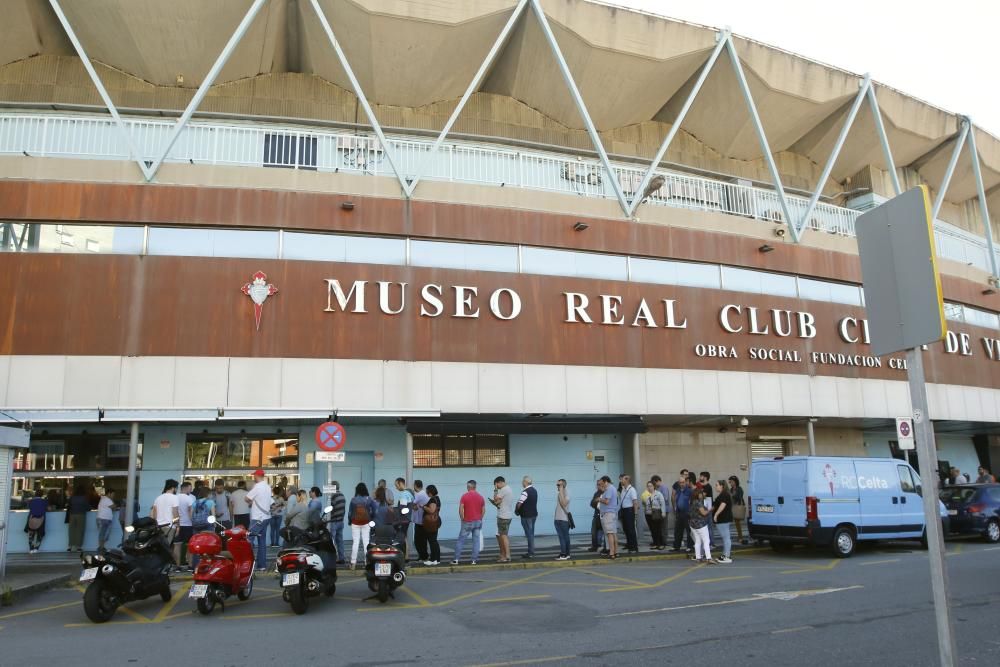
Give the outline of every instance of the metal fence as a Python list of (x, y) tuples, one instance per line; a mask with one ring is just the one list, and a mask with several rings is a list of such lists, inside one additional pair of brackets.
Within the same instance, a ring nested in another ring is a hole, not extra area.
[[(165, 161), (198, 164), (235, 165), (388, 175), (393, 174), (377, 138), (364, 134), (274, 125), (194, 121), (187, 125)], [(534, 151), (523, 151), (482, 144), (450, 142), (431, 155), (432, 141), (413, 138), (388, 137), (400, 170), (409, 180), (421, 173), (421, 178), (543, 190), (596, 198), (614, 198), (614, 190), (598, 160)], [(0, 113), (0, 154), (130, 160), (129, 148), (110, 118), (101, 116)], [(648, 204), (723, 213), (763, 221), (784, 222), (778, 195), (772, 190), (669, 171), (656, 172), (664, 177), (664, 184), (649, 196)], [(940, 221), (936, 225), (939, 255), (990, 271), (985, 240)], [(174, 125), (170, 120), (126, 118), (125, 123), (145, 161), (154, 161)], [(855, 236), (854, 224), (861, 211), (819, 202), (808, 223), (813, 230), (849, 237)], [(643, 177), (642, 168), (614, 164), (614, 173), (627, 197), (634, 197)], [(792, 216), (801, 216), (809, 205), (806, 198), (788, 195), (788, 206)]]

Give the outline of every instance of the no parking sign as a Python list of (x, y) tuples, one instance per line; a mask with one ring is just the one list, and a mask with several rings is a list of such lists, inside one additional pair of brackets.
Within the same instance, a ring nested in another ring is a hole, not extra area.
[(898, 448), (901, 450), (913, 450), (915, 447), (912, 420), (908, 418), (896, 418)]
[(341, 424), (334, 422), (325, 422), (317, 428), (315, 439), (319, 449), (323, 451), (339, 451), (346, 445), (346, 432)]

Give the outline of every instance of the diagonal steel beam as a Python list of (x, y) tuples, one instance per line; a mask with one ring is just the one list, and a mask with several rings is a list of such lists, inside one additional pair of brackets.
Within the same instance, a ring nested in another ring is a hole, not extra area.
[(125, 140), (132, 157), (136, 161), (147, 181), (152, 177), (152, 173), (146, 164), (132, 136), (118, 112), (106, 88), (94, 69), (93, 65), (61, 7), (58, 0), (48, 0), (65, 32), (81, 60), (89, 76), (97, 89), (102, 100), (113, 118), (120, 133)]
[(716, 46), (702, 68), (700, 74), (673, 124), (654, 157), (650, 166), (645, 173), (641, 182), (626, 212), (628, 217), (632, 217), (643, 199), (643, 195), (661, 161), (665, 155), (670, 144), (679, 130), (682, 122), (688, 113), (714, 65), (725, 46), (730, 36), (730, 31), (726, 29), (718, 33)]
[(530, 0), (533, 11), (538, 20), (543, 33), (557, 62), (567, 87), (585, 124), (588, 133), (606, 171), (616, 197), (624, 213), (628, 215), (629, 206), (623, 192), (618, 178), (611, 165), (606, 151), (577, 86), (563, 54), (555, 38), (550, 25), (538, 0)]
[(147, 181), (152, 180), (162, 163), (185, 128), (188, 122), (203, 100), (205, 96), (231, 55), (246, 33), (260, 9), (269, 0), (255, 0), (252, 4), (221, 52), (182, 114), (175, 123), (166, 143), (155, 160), (146, 176)]
[(332, 47), (351, 84), (352, 88), (377, 136), (387, 159), (400, 184), (404, 197), (409, 198), (409, 192), (406, 181), (398, 167), (391, 148), (355, 74), (348, 61), (345, 54), (317, 0), (310, 0), (311, 4)]
[(980, 159), (975, 140), (975, 130), (970, 120), (966, 118), (968, 129), (967, 134), (971, 158), (977, 189), (980, 213), (984, 227), (984, 235), (986, 239), (993, 279), (997, 280), (1000, 276), (994, 244), (991, 224), (989, 215), (981, 170)]
[(527, 5), (529, 0), (519, 0), (517, 5), (460, 100), (424, 159), (424, 165), (406, 188), (408, 197), (412, 195), (421, 177), (421, 172), (426, 171), (464, 107), (474, 92), (479, 89), (482, 80), (493, 63), (500, 50), (506, 42), (515, 24)]
[(727, 50), (741, 90), (748, 108), (764, 157), (766, 161), (776, 190), (786, 223), (794, 241), (798, 243), (800, 239), (797, 228), (790, 214), (786, 197), (775, 162), (768, 143), (761, 120), (750, 90), (731, 35), (726, 40)]
[(865, 74), (859, 85), (859, 90), (853, 102), (830, 155), (820, 175), (816, 188), (798, 225), (798, 236), (800, 237), (807, 224), (809, 218), (817, 204), (823, 188), (830, 175), (840, 153), (859, 110), (871, 86), (870, 75)]
[(962, 149), (969, 134), (970, 126), (966, 118), (962, 118), (961, 123), (961, 128), (957, 136), (950, 159), (936, 197), (932, 210), (932, 221), (936, 220), (944, 199), (944, 196), (949, 186)]
[(868, 89), (868, 97), (877, 133), (879, 137), (883, 152), (891, 177), (895, 193), (899, 195), (902, 191), (891, 150), (878, 103), (874, 85), (872, 82)]

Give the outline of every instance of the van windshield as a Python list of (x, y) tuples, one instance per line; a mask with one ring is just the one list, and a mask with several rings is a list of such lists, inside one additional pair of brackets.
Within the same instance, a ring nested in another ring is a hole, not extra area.
[(946, 503), (966, 503), (971, 502), (977, 493), (977, 489), (965, 487), (952, 488), (942, 489), (940, 493), (940, 499)]

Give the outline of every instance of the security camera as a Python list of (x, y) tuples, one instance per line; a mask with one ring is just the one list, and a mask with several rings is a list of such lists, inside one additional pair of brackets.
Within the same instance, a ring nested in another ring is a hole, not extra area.
[(744, 417), (740, 419), (740, 426), (745, 427), (749, 426), (749, 422), (748, 418)]
[(25, 431), (30, 433), (33, 427), (31, 421), (25, 421), (22, 423), (22, 427)]

